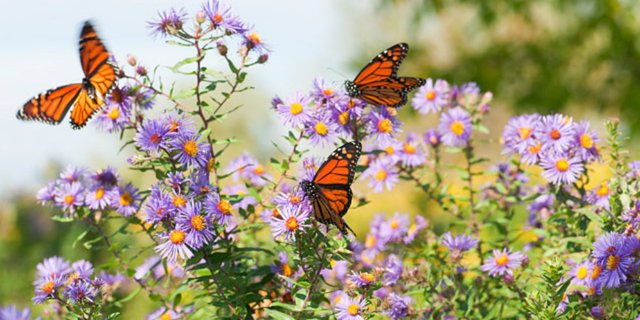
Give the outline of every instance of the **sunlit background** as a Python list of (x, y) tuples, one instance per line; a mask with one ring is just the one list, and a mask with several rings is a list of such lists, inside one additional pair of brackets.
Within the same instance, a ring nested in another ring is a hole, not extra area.
[[(280, 137), (284, 132), (270, 108), (270, 99), (275, 95), (286, 96), (298, 91), (308, 90), (314, 77), (320, 76), (339, 85), (356, 74), (360, 66), (380, 51), (397, 42), (408, 42), (412, 48), (400, 74), (445, 79), (453, 83), (476, 81), (482, 89), (492, 91), (495, 97), (490, 122), (490, 146), (480, 151), (495, 158), (500, 149), (498, 139), (502, 127), (512, 113), (527, 111), (549, 112), (561, 110), (580, 120), (590, 120), (599, 130), (607, 117), (620, 117), (630, 134), (639, 130), (640, 97), (640, 5), (624, 1), (584, 1), (574, 4), (556, 4), (556, 0), (496, 5), (471, 1), (350, 1), (235, 0), (229, 2), (238, 16), (253, 24), (271, 51), (268, 63), (253, 69), (248, 82), (257, 88), (237, 100), (244, 105), (243, 111), (234, 115), (218, 133), (239, 138), (244, 142), (231, 151), (251, 150), (265, 165), (275, 153), (270, 141), (282, 142)], [(36, 206), (34, 193), (68, 163), (94, 169), (110, 165), (117, 166), (127, 175), (125, 159), (131, 155), (131, 148), (119, 151), (121, 144), (117, 136), (99, 132), (91, 124), (83, 130), (72, 130), (66, 120), (58, 126), (18, 121), (14, 114), (28, 99), (46, 89), (82, 80), (77, 43), (80, 26), (84, 20), (91, 19), (111, 52), (123, 62), (130, 53), (147, 67), (171, 65), (192, 53), (180, 48), (166, 45), (162, 39), (150, 35), (147, 22), (157, 17), (157, 11), (175, 7), (194, 13), (200, 8), (202, 1), (111, 1), (100, 4), (76, 0), (38, 3), (17, 0), (5, 6), (0, 31), (0, 89), (0, 143), (2, 164), (0, 175), (0, 304), (15, 303), (25, 307), (29, 302), (35, 264), (48, 255), (62, 255), (70, 259), (91, 258), (87, 249), (70, 247), (75, 228), (49, 221), (50, 211)], [(440, 217), (429, 211), (429, 204), (412, 191), (412, 185), (401, 185), (395, 193), (374, 197), (371, 205), (351, 211), (345, 218), (361, 234), (365, 233), (368, 220), (374, 212), (392, 212), (396, 210), (429, 216), (437, 224)], [(437, 119), (420, 117), (408, 106), (399, 111), (408, 129), (421, 131), (435, 124)], [(308, 146), (313, 154), (325, 156), (328, 150)], [(365, 181), (353, 187), (362, 194), (367, 190)], [(145, 185), (144, 177), (132, 175), (126, 177)], [(177, 87), (190, 85), (186, 79), (175, 79)], [(396, 201), (399, 193), (404, 195), (403, 201)]]

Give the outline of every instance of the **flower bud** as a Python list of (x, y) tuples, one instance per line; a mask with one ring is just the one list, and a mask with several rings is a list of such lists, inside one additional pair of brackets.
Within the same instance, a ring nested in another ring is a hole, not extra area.
[(263, 64), (267, 62), (269, 57), (268, 54), (262, 54), (258, 59), (258, 63)]
[(201, 24), (205, 22), (205, 17), (206, 19), (205, 12), (201, 10), (197, 12), (195, 16), (195, 21), (199, 24)]
[(135, 57), (136, 56), (134, 56), (130, 54), (128, 55), (127, 56), (127, 62), (133, 67), (135, 67), (137, 65), (137, 61)]
[(141, 76), (146, 76), (148, 74), (146, 68), (143, 66), (137, 66), (136, 69), (136, 73)]
[(218, 51), (220, 55), (225, 56), (227, 55), (228, 50), (227, 46), (221, 43), (218, 43), (217, 46)]

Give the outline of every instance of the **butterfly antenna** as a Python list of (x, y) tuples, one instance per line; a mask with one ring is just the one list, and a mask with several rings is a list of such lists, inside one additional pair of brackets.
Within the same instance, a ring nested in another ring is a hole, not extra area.
[(349, 79), (348, 76), (347, 76), (344, 74), (335, 69), (331, 68), (329, 68), (327, 69), (335, 73), (341, 77), (345, 79)]
[[(344, 224), (347, 229), (355, 236), (353, 237), (357, 237), (356, 233), (352, 230), (346, 222), (345, 220)], [(347, 232), (343, 233), (345, 234), (345, 236), (349, 234)]]

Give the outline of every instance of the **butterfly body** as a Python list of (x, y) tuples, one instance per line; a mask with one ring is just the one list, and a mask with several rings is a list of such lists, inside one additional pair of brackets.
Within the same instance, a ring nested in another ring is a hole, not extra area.
[(74, 129), (82, 128), (95, 113), (102, 107), (106, 95), (115, 84), (116, 78), (115, 68), (108, 63), (109, 53), (99, 38), (90, 22), (85, 22), (81, 32), (79, 44), (80, 48), (80, 58), (84, 76), (81, 83), (70, 84), (51, 89), (34, 97), (25, 103), (17, 114), (17, 118), (23, 120), (34, 120), (52, 124), (59, 124), (70, 109), (71, 111), (70, 123)]
[(422, 78), (406, 77), (398, 77), (397, 72), (400, 65), (406, 56), (409, 48), (406, 43), (399, 43), (385, 50), (378, 55), (368, 64), (363, 68), (353, 81), (345, 81), (345, 88), (348, 95), (353, 98), (359, 98), (372, 105), (380, 105), (397, 108), (403, 105), (407, 102), (407, 94), (412, 90), (423, 85), (426, 81)]
[(300, 187), (311, 204), (315, 219), (322, 223), (336, 225), (341, 232), (346, 233), (347, 229), (353, 232), (343, 219), (351, 204), (352, 196), (351, 185), (353, 181), (356, 167), (362, 148), (360, 142), (354, 141), (345, 144), (334, 151), (318, 170), (311, 181), (301, 181)]

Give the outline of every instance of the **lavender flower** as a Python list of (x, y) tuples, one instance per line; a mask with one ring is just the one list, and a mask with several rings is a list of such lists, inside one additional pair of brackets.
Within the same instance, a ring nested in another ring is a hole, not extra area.
[(441, 136), (436, 129), (428, 129), (424, 134), (423, 138), (424, 142), (431, 146), (435, 148), (439, 146), (441, 142)]
[(42, 188), (37, 192), (36, 197), (36, 198), (41, 205), (47, 205), (53, 203), (55, 199), (56, 193), (56, 183), (51, 181), (48, 185)]
[(419, 113), (424, 114), (431, 112), (440, 112), (442, 108), (448, 104), (449, 84), (444, 80), (439, 79), (434, 82), (431, 78), (428, 78), (423, 86), (418, 89), (411, 102), (413, 106)]
[(401, 124), (397, 119), (397, 113), (394, 109), (383, 107), (373, 107), (367, 117), (369, 127), (368, 129), (378, 142), (383, 142), (393, 138), (394, 133), (401, 132), (400, 128)]
[(9, 305), (5, 307), (0, 307), (0, 320), (30, 320), (31, 311), (27, 306), (23, 310), (19, 310), (15, 305)]
[(213, 0), (203, 4), (203, 10), (207, 19), (211, 24), (210, 29), (221, 29), (228, 34), (241, 34), (246, 32), (246, 28), (242, 22), (235, 16), (231, 12), (231, 8), (223, 4), (217, 0)]
[(366, 306), (366, 301), (363, 297), (358, 297), (352, 298), (344, 294), (335, 306), (336, 316), (338, 320), (364, 320), (364, 314), (363, 310)]
[(284, 235), (286, 240), (289, 242), (295, 241), (295, 234), (299, 231), (303, 232), (309, 226), (308, 221), (309, 215), (309, 211), (305, 210), (299, 206), (285, 206), (278, 208), (281, 218), (281, 219), (274, 218), (270, 220), (270, 225), (274, 238)]
[(548, 181), (554, 184), (570, 184), (576, 181), (580, 177), (584, 170), (584, 166), (578, 158), (568, 156), (561, 154), (552, 154), (542, 158), (540, 165), (544, 170), (541, 175)]
[(126, 217), (128, 217), (136, 213), (140, 204), (141, 197), (138, 191), (131, 183), (129, 183), (123, 187), (117, 188), (110, 192), (110, 203), (116, 210), (119, 213)]
[(503, 249), (502, 251), (494, 249), (493, 252), (493, 256), (488, 258), (486, 263), (480, 267), (482, 270), (492, 276), (496, 276), (497, 275), (501, 276), (508, 275), (512, 277), (514, 269), (520, 266), (527, 257), (523, 254), (517, 251), (512, 253), (509, 249)]
[(599, 156), (596, 144), (598, 143), (599, 139), (595, 131), (593, 130), (589, 130), (589, 122), (583, 121), (574, 126), (575, 131), (574, 136), (575, 141), (574, 144), (577, 148), (578, 155), (582, 160), (586, 162), (590, 162), (596, 160)]
[(591, 262), (587, 260), (575, 265), (569, 273), (569, 276), (572, 278), (571, 283), (576, 285), (587, 286), (591, 286), (591, 280), (589, 276), (593, 271), (593, 266)]
[(455, 107), (457, 108), (450, 109), (442, 113), (438, 126), (438, 130), (442, 137), (442, 141), (446, 145), (454, 147), (461, 147), (466, 146), (471, 136), (472, 131), (471, 118), (467, 111), (466, 111), (460, 107)]
[(86, 171), (85, 169), (73, 166), (67, 166), (64, 171), (61, 172), (60, 176), (60, 180), (65, 182), (68, 184), (72, 184), (77, 182), (81, 182), (86, 176)]
[(214, 237), (212, 227), (209, 221), (211, 220), (211, 214), (201, 215), (201, 204), (190, 199), (186, 206), (180, 215), (177, 217), (176, 222), (184, 226), (186, 234), (186, 242), (191, 248), (198, 249), (213, 240)]
[(454, 260), (458, 260), (462, 256), (462, 252), (466, 251), (476, 246), (479, 241), (468, 235), (464, 234), (454, 235), (450, 232), (446, 232), (442, 237), (442, 244), (446, 246), (451, 252), (451, 256)]
[(543, 142), (543, 148), (557, 152), (562, 153), (566, 152), (572, 145), (575, 133), (574, 124), (571, 117), (566, 116), (559, 114), (552, 115), (543, 116), (541, 120), (542, 124), (541, 129), (541, 138)]
[(426, 155), (424, 151), (419, 143), (416, 133), (408, 133), (406, 139), (398, 153), (398, 157), (403, 165), (409, 167), (415, 167), (424, 164), (426, 161)]
[(178, 135), (171, 140), (170, 145), (170, 150), (177, 153), (172, 157), (185, 166), (199, 166), (201, 167), (206, 166), (208, 160), (209, 152), (207, 146), (204, 142), (197, 142), (203, 139), (202, 137), (192, 132), (186, 131), (178, 132)]
[(174, 8), (169, 11), (159, 12), (159, 16), (157, 20), (149, 22), (149, 26), (152, 30), (153, 34), (165, 36), (170, 35), (176, 35), (178, 31), (182, 29), (183, 25), (183, 21), (186, 17), (187, 14), (181, 9), (176, 11)]
[(318, 112), (309, 122), (305, 123), (305, 135), (308, 135), (310, 140), (313, 145), (324, 146), (330, 144), (334, 137), (336, 132), (336, 128), (334, 122), (330, 119), (329, 115), (324, 115)]
[(382, 192), (385, 187), (389, 192), (398, 183), (399, 177), (397, 170), (394, 166), (395, 162), (392, 158), (386, 157), (374, 160), (370, 165), (363, 173), (363, 178), (367, 178), (371, 179), (368, 185), (372, 188), (374, 192), (378, 193)]
[(283, 119), (285, 125), (292, 127), (300, 126), (312, 119), (311, 97), (297, 93), (292, 96), (285, 98), (281, 103), (276, 106), (277, 111)]
[(332, 260), (330, 261), (331, 269), (322, 269), (320, 273), (326, 281), (330, 281), (332, 279), (342, 282), (346, 279), (347, 274), (349, 265), (348, 261), (342, 260), (338, 261)]
[(117, 103), (108, 104), (104, 107), (97, 113), (96, 120), (96, 124), (98, 128), (106, 132), (111, 133), (118, 132), (124, 129), (125, 126), (128, 121), (129, 117), (128, 111), (124, 109)]
[(352, 275), (350, 277), (349, 275), (349, 280), (356, 286), (363, 288), (370, 286), (370, 285), (376, 281), (376, 280), (375, 276), (371, 273), (367, 272), (358, 272), (352, 271)]
[(84, 201), (84, 189), (79, 182), (75, 182), (71, 184), (63, 184), (60, 188), (58, 193), (56, 194), (55, 199), (56, 203), (61, 206), (63, 210), (71, 214), (75, 213), (76, 207), (82, 206)]
[(509, 119), (502, 136), (504, 147), (503, 154), (518, 154), (522, 155), (527, 154), (528, 149), (536, 144), (538, 140), (537, 139), (543, 134), (541, 129), (542, 129), (541, 117), (537, 114), (526, 114), (524, 115), (516, 116)]
[(391, 292), (387, 297), (387, 303), (388, 307), (385, 309), (384, 313), (389, 316), (393, 320), (395, 320), (407, 317), (409, 314), (409, 306), (413, 305), (413, 299), (408, 296), (402, 296), (398, 294)]
[(165, 242), (160, 244), (155, 247), (155, 251), (163, 258), (165, 258), (169, 261), (174, 262), (180, 259), (184, 260), (192, 257), (193, 253), (188, 247), (186, 243), (186, 232), (184, 227), (177, 225), (176, 228), (167, 233), (160, 238)]
[(232, 216), (232, 206), (230, 202), (226, 199), (222, 199), (218, 193), (209, 193), (206, 197), (204, 201), (205, 212), (214, 214), (213, 215), (212, 219), (220, 224), (227, 224)]
[(630, 238), (620, 234), (611, 232), (600, 236), (594, 244), (594, 250), (591, 256), (596, 260), (596, 264), (602, 268), (602, 272), (596, 280), (598, 283), (610, 288), (614, 288), (618, 287), (627, 280), (628, 274), (634, 262), (633, 254), (634, 248)]
[(168, 142), (165, 138), (169, 132), (169, 128), (166, 123), (161, 122), (157, 120), (152, 120), (146, 119), (143, 123), (141, 128), (134, 139), (138, 147), (143, 151), (148, 152), (153, 155), (158, 155), (160, 150), (168, 148)]
[(589, 203), (607, 210), (610, 208), (609, 198), (610, 194), (610, 190), (608, 186), (608, 182), (604, 181), (592, 189), (586, 196), (586, 201)]
[(393, 254), (390, 254), (386, 261), (384, 265), (383, 284), (385, 286), (391, 286), (395, 284), (401, 277), (404, 270), (402, 260), (397, 256)]

